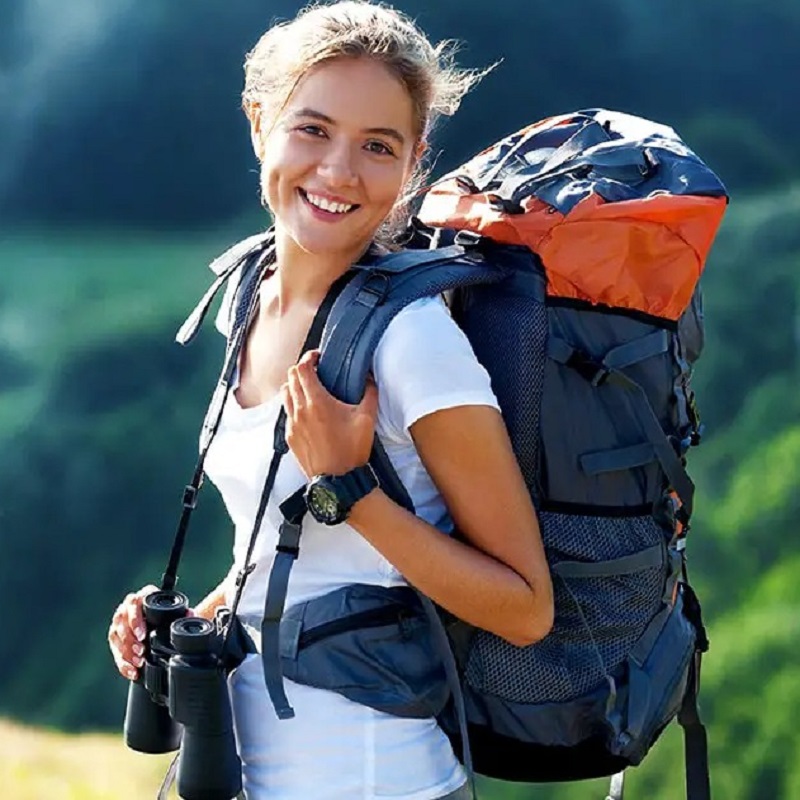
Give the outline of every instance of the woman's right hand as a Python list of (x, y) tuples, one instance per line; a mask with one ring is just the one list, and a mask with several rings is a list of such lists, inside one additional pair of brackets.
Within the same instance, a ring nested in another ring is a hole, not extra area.
[(143, 601), (146, 596), (159, 590), (155, 585), (148, 585), (137, 592), (127, 595), (114, 612), (108, 632), (108, 643), (118, 670), (123, 677), (133, 680), (137, 678), (139, 668), (144, 664), (144, 641), (146, 634), (145, 621), (141, 610)]

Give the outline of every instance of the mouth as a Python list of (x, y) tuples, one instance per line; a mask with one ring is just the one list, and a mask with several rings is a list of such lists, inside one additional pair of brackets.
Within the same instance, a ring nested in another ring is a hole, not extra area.
[(359, 209), (361, 205), (331, 201), (324, 197), (310, 193), (299, 187), (298, 192), (304, 202), (316, 215), (326, 219), (332, 220), (346, 217)]

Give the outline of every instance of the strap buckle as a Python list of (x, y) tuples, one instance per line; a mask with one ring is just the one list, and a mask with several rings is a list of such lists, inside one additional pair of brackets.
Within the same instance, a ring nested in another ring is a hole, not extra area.
[(566, 362), (566, 366), (570, 367), (576, 371), (594, 387), (600, 386), (606, 381), (610, 374), (610, 370), (604, 365), (582, 351), (575, 349), (570, 355)]

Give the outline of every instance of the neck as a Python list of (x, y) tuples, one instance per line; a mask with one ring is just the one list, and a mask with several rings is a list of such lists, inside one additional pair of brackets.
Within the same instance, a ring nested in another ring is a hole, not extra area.
[(277, 268), (271, 280), (278, 313), (282, 314), (295, 306), (318, 307), (326, 295), (330, 287), (363, 253), (368, 245), (359, 246), (350, 252), (324, 254), (310, 253), (301, 249), (287, 233), (276, 228), (275, 240)]

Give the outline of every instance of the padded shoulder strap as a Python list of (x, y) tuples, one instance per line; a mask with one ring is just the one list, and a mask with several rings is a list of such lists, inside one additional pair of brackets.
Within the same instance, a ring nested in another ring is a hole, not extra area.
[(464, 286), (498, 282), (508, 275), (506, 270), (488, 261), (475, 249), (455, 245), (437, 250), (404, 252), (390, 255), (361, 267), (361, 271), (342, 293), (333, 308), (323, 333), (318, 374), (322, 382), (331, 393), (343, 402), (359, 403), (363, 395), (374, 352), (382, 335), (395, 315), (413, 301)]

